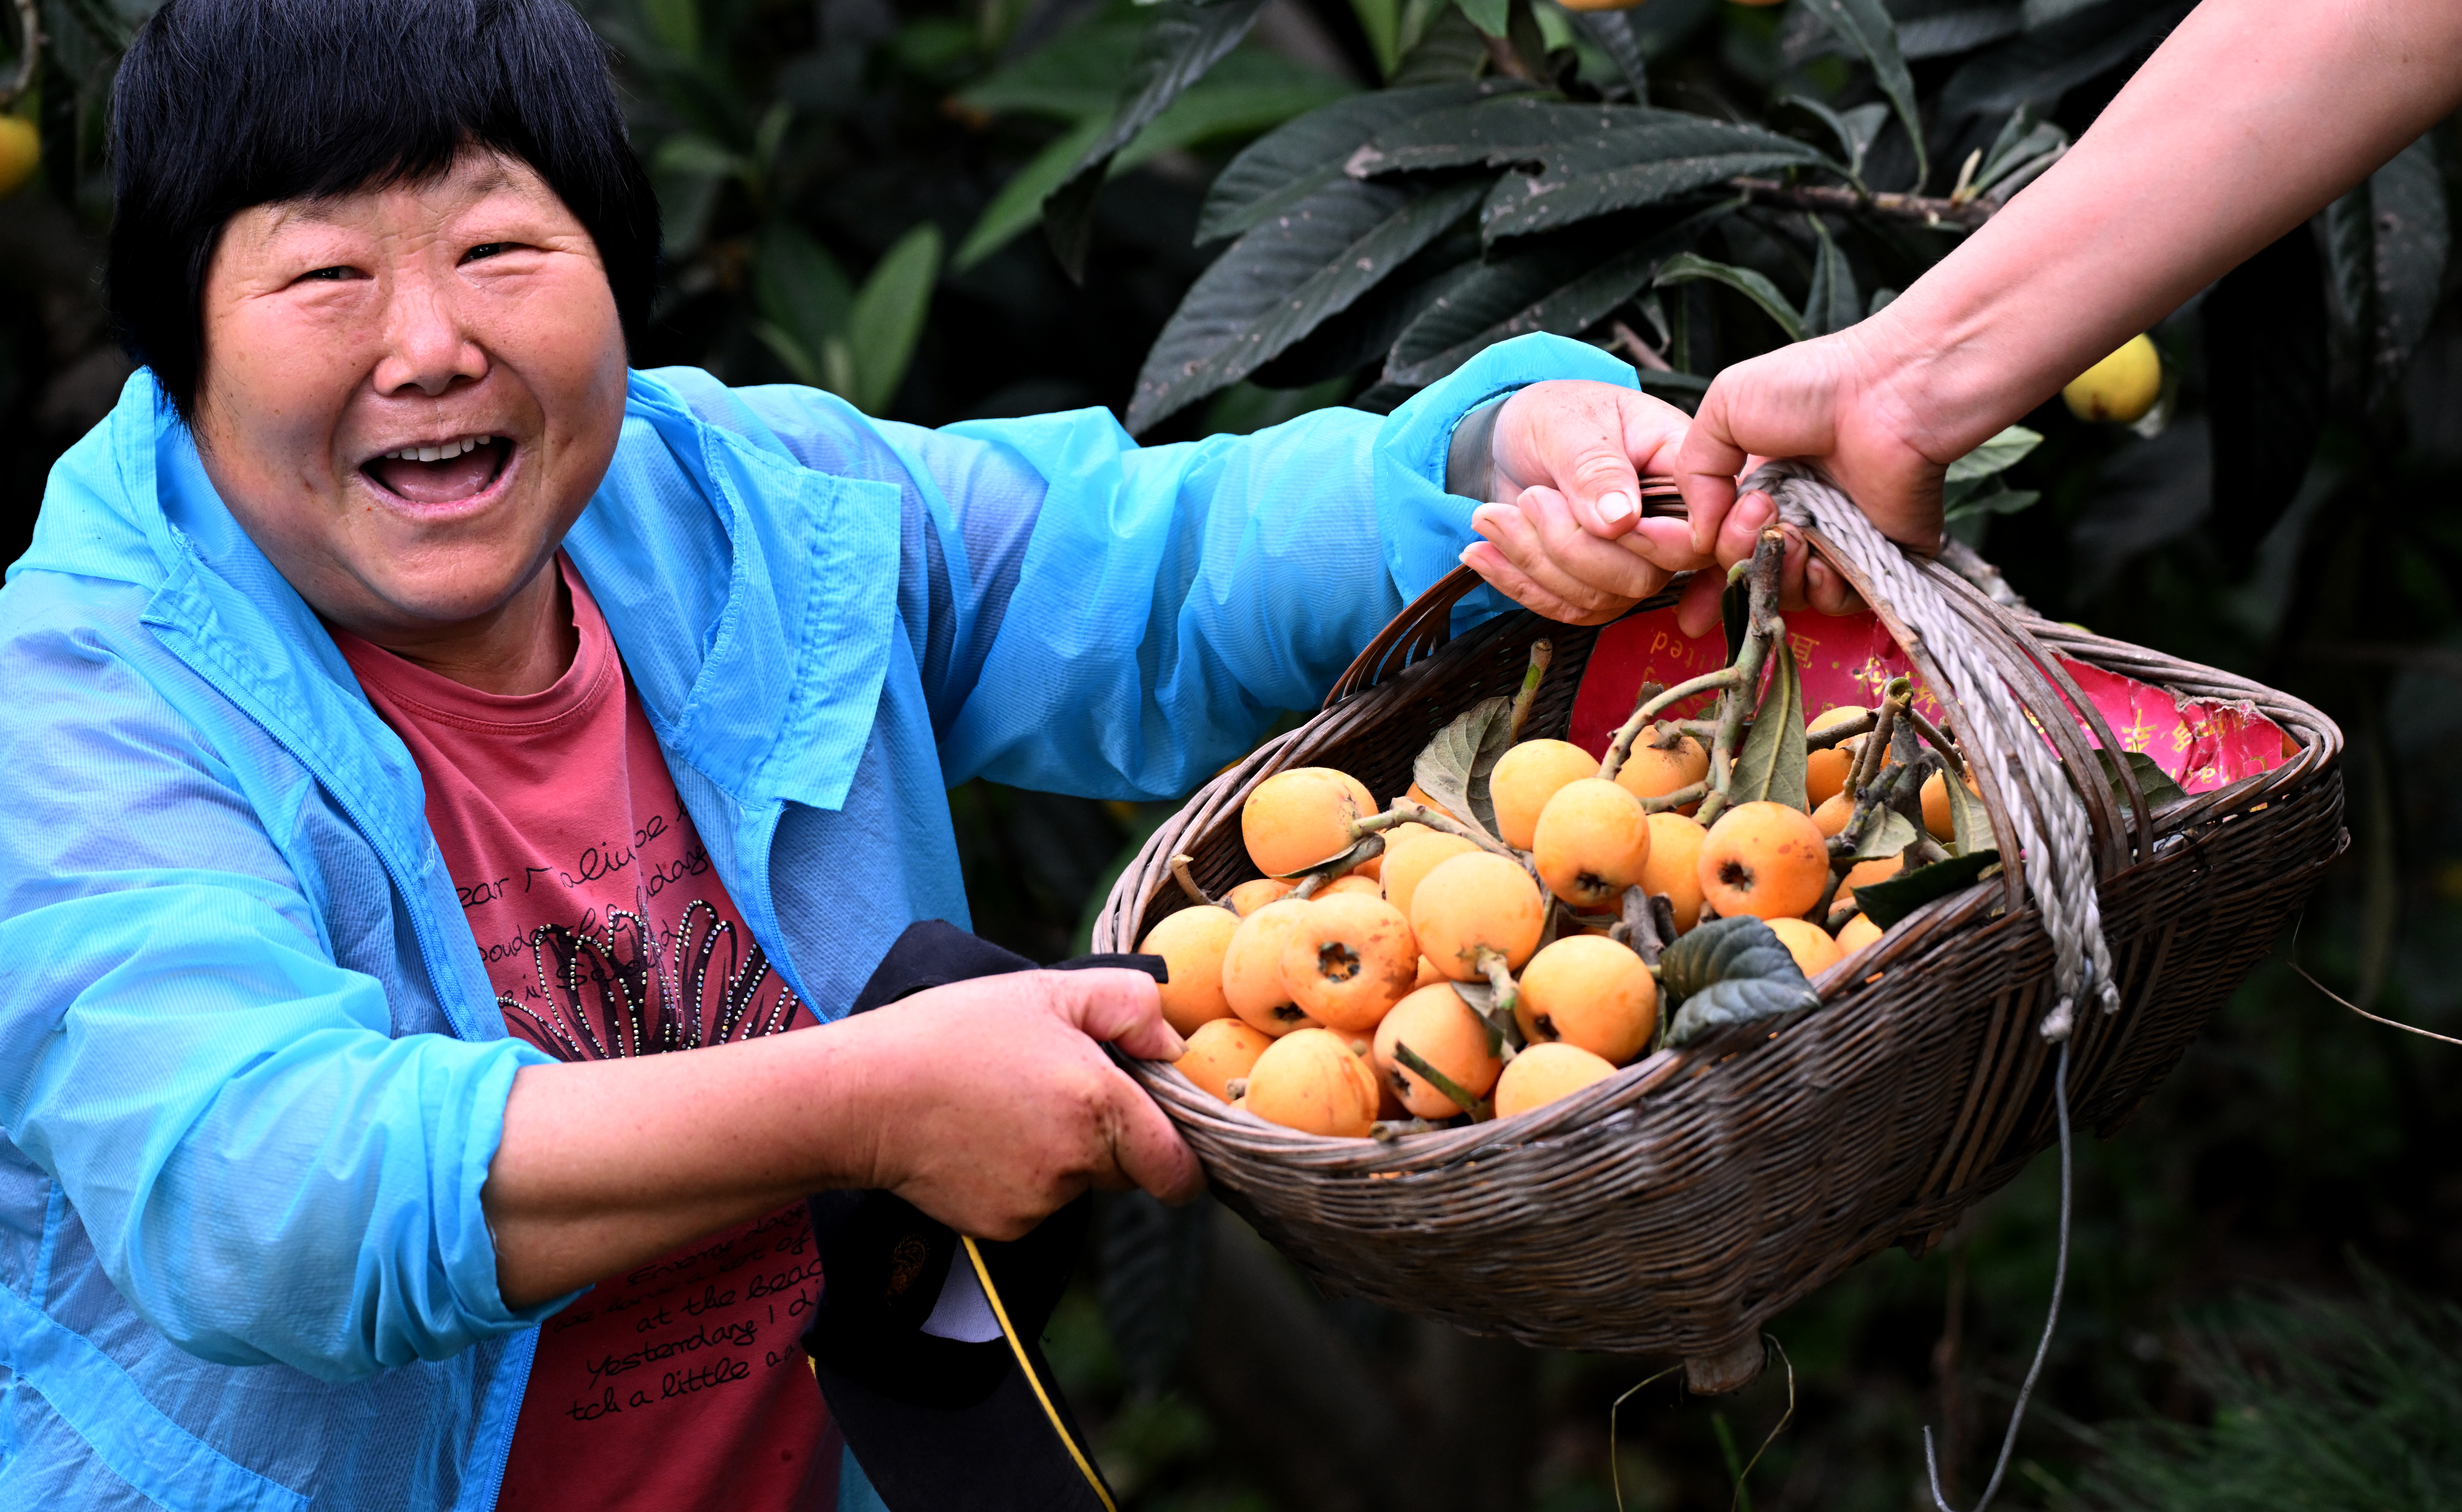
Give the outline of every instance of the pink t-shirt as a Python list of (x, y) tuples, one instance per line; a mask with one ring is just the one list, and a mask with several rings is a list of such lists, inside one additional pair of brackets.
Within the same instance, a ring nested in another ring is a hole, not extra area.
[[(471, 689), (339, 631), (335, 637), (377, 710), (406, 743), (425, 781), (426, 810), (511, 1033), (568, 1062), (665, 1052), (807, 1026), (815, 1022), (746, 933), (681, 803), (601, 614), (570, 565), (558, 558), (580, 642), (572, 667), (540, 694), (503, 697)], [(792, 1512), (833, 1507), (840, 1444), (800, 1345), (821, 1281), (807, 1212), (798, 1204), (604, 1281), (543, 1326), (498, 1504), (509, 1512), (655, 1505), (666, 1512)]]

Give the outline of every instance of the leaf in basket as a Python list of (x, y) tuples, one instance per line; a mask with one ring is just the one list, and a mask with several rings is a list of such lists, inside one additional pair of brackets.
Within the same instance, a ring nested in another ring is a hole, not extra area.
[(1661, 988), (1679, 1004), (1665, 1043), (1678, 1048), (1716, 1028), (1818, 1006), (1820, 1000), (1788, 950), (1764, 921), (1750, 916), (1735, 916), (1701, 924), (1671, 945), (1661, 956)]
[[(2128, 767), (2149, 805), (2156, 809), (2186, 796), (2184, 789), (2149, 755), (2143, 752), (2127, 752)], [(2095, 753), (2103, 767), (2106, 780), (2112, 789), (2116, 801), (2124, 808), (2128, 807), (2127, 796), (2110, 753), (2098, 747)]]
[(1998, 850), (1984, 850), (1959, 855), (1856, 889), (1853, 899), (1875, 925), (1888, 929), (1925, 904), (1972, 884), (2000, 860)]
[(1136, 1386), (1151, 1391), (1168, 1385), (1188, 1345), (1206, 1277), (1213, 1204), (1202, 1200), (1173, 1208), (1139, 1191), (1097, 1198), (1098, 1307), (1123, 1366)]
[(1945, 788), (1950, 800), (1953, 823), (1952, 854), (1960, 856), (1997, 850), (1997, 841), (1987, 809), (1979, 796), (1961, 782), (1944, 779)]
[(1413, 773), (1415, 783), (1440, 807), (1494, 836), (1497, 823), (1487, 786), (1490, 773), (1510, 744), (1511, 700), (1500, 697), (1483, 700), (1439, 730), (1416, 757)]
[(1913, 824), (1902, 814), (1891, 809), (1878, 809), (1868, 825), (1863, 837), (1853, 853), (1858, 859), (1878, 859), (1899, 854), (1918, 837)]
[(1730, 804), (1768, 799), (1808, 812), (1806, 787), (1806, 740), (1800, 673), (1784, 636), (1780, 636), (1773, 648), (1774, 666), (1770, 681), (1734, 766), (1730, 781)]

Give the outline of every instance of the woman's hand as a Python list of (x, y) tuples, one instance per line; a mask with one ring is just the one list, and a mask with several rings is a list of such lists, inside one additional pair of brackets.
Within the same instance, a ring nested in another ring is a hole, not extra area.
[(517, 1074), (483, 1200), (496, 1245), (500, 1294), (514, 1308), (545, 1301), (823, 1189), (888, 1188), (959, 1231), (986, 1239), (1012, 1240), (1091, 1185), (1118, 1190), (1136, 1185), (1167, 1200), (1186, 1199), (1202, 1186), (1201, 1170), (1158, 1106), (1107, 1058), (1102, 1042), (1145, 1059), (1176, 1059), (1182, 1042), (1161, 1019), (1155, 983), (1142, 971), (1113, 969), (1008, 974), (939, 987), (834, 1025), (678, 1054), (526, 1068)]
[(1688, 421), (1680, 409), (1634, 391), (1594, 381), (1558, 380), (1528, 385), (1510, 397), (1497, 413), (1490, 450), (1492, 477), (1488, 499), (1471, 517), (1484, 540), (1468, 546), (1460, 558), (1498, 590), (1544, 616), (1574, 624), (1601, 624), (1661, 590), (1674, 572), (1708, 564), (1681, 519), (1645, 519), (1640, 513), (1640, 474), (1673, 474)]

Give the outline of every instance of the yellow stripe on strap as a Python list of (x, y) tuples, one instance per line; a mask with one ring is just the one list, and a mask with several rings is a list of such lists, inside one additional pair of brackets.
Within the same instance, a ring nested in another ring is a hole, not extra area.
[(1002, 1330), (1049, 1422), (1107, 1512), (1117, 1512), (1116, 1506), (1099, 1475), (1069, 1433), (1034, 1369), (1024, 1343), (1015, 1330), (975, 1241), (969, 1235), (960, 1237)]

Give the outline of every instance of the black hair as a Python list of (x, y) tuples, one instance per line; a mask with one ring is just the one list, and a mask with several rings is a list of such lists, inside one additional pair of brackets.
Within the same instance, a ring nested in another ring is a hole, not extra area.
[(107, 274), (108, 302), (122, 346), (154, 373), (184, 417), (190, 412), (201, 371), (203, 285), (222, 230), (232, 215), (257, 205), (338, 195), (442, 176), (467, 146), (486, 147), (526, 162), (561, 199), (595, 240), (628, 342), (637, 345), (656, 290), (659, 227), (655, 194), (629, 143), (602, 43), (566, 0), (169, 0), (140, 29), (118, 70), (111, 120), (116, 199)]

